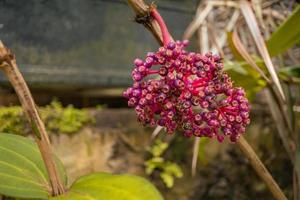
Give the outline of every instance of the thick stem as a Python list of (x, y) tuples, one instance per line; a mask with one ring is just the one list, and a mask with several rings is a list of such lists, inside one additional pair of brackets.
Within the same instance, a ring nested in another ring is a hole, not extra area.
[(163, 19), (156, 9), (155, 7), (152, 7), (150, 11), (151, 16), (156, 20), (159, 25), (159, 27), (160, 27), (163, 39), (163, 44), (166, 45), (171, 41), (170, 34), (166, 25)]
[[(151, 6), (149, 6), (142, 0), (127, 0), (128, 3), (132, 8), (136, 14), (136, 16), (135, 18), (137, 22), (143, 24), (152, 34), (156, 39), (160, 45), (163, 45), (163, 39), (160, 26), (159, 25), (157, 21), (150, 17), (149, 18)], [(173, 41), (173, 40), (170, 35), (170, 40)]]
[(29, 89), (22, 75), (19, 70), (14, 57), (0, 40), (0, 67), (3, 71), (12, 85), (16, 92), (21, 104), (25, 114), (27, 117), (32, 127), (33, 131), (35, 135), (35, 139), (38, 145), (48, 173), (52, 188), (52, 194), (56, 196), (64, 193), (65, 191), (64, 186), (61, 181), (53, 158), (53, 154), (51, 148), (48, 135), (44, 124), (41, 119), (37, 110), (36, 105), (31, 94)]
[(250, 162), (250, 163), (255, 170), (256, 172), (259, 176), (265, 183), (273, 195), (273, 197), (277, 200), (287, 200), (287, 198), (279, 187), (278, 185), (273, 178), (264, 165), (258, 157), (252, 148), (242, 135), (238, 140), (237, 143), (238, 146), (246, 157), (247, 157)]

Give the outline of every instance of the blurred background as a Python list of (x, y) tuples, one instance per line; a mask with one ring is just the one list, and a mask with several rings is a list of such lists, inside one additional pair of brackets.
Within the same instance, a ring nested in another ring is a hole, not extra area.
[[(25, 1), (13, 0), (0, 0), (0, 40), (16, 54), (18, 65), (26, 80), (40, 109), (41, 114), (49, 132), (54, 149), (65, 165), (70, 178), (69, 184), (79, 176), (94, 171), (104, 171), (118, 173), (131, 173), (141, 175), (152, 181), (164, 195), (167, 200), (229, 199), (238, 200), (259, 199), (264, 200), (273, 199), (266, 186), (258, 177), (237, 147), (227, 141), (221, 144), (211, 139), (201, 138), (197, 158), (198, 162), (196, 176), (191, 176), (191, 166), (194, 140), (182, 137), (179, 132), (170, 137), (162, 133), (155, 139), (151, 138), (152, 128), (144, 127), (138, 123), (133, 109), (128, 109), (126, 100), (122, 96), (123, 90), (132, 84), (131, 73), (134, 58), (144, 58), (147, 52), (157, 50), (159, 46), (149, 31), (134, 21), (134, 13), (124, 0), (29, 0)], [(164, 18), (173, 37), (177, 39), (190, 39), (189, 50), (204, 53), (210, 51), (218, 53), (223, 57), (225, 68), (232, 77), (236, 85), (244, 87), (252, 106), (251, 116), (252, 122), (246, 133), (246, 137), (289, 199), (295, 196), (293, 189), (294, 167), (285, 144), (291, 141), (285, 135), (285, 116), (294, 124), (290, 134), (293, 142), (299, 132), (299, 110), (300, 50), (299, 46), (300, 30), (299, 4), (294, 0), (252, 0), (251, 4), (262, 35), (266, 41), (276, 70), (288, 99), (289, 112), (284, 113), (276, 108), (276, 100), (268, 94), (268, 84), (257, 71), (245, 61), (232, 42), (232, 35), (234, 31), (238, 33), (243, 44), (255, 62), (269, 78), (268, 71), (249, 30), (249, 24), (246, 23), (238, 1), (201, 0), (157, 0), (158, 10)], [(0, 74), (0, 132), (9, 132), (25, 135), (32, 134), (23, 114), (14, 91), (3, 74)], [(279, 27), (297, 10), (296, 20), (277, 38), (270, 40)], [(276, 44), (282, 44), (284, 36), (291, 39), (289, 45), (281, 50)], [(294, 148), (298, 148), (296, 140)]]
[[(134, 58), (144, 56), (146, 52), (155, 50), (159, 47), (144, 27), (137, 25), (134, 21), (134, 16), (126, 1), (120, 0), (86, 0), (46, 1), (30, 0), (25, 3), (21, 1), (14, 0), (10, 1), (0, 0), (0, 13), (1, 24), (0, 28), (1, 40), (14, 51), (18, 58), (19, 66), (38, 102), (46, 105), (54, 96), (67, 103), (71, 103), (77, 106), (90, 106), (104, 103), (114, 107), (126, 106), (126, 102), (121, 98), (122, 90), (132, 83), (130, 75)], [(192, 20), (198, 1), (159, 1), (160, 8), (168, 23), (171, 33), (177, 38), (181, 38), (184, 31), (188, 24)], [(2, 86), (7, 86), (7, 80), (1, 75), (0, 82)], [(5, 95), (4, 104), (14, 101)], [(10, 87), (3, 87), (5, 94), (12, 94), (9, 90), (4, 90)]]

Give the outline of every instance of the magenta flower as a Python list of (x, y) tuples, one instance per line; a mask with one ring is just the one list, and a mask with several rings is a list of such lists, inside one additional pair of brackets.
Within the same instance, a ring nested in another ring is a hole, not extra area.
[(139, 121), (145, 125), (155, 126), (159, 125), (166, 128), (167, 133), (171, 134), (178, 130), (183, 132), (184, 136), (191, 137), (191, 136), (216, 138), (222, 143), (224, 136), (228, 136), (232, 142), (236, 142), (240, 135), (245, 132), (245, 127), (250, 123), (249, 114), (250, 107), (243, 88), (235, 88), (229, 76), (223, 70), (223, 64), (219, 56), (208, 53), (204, 55), (197, 53), (185, 51), (185, 47), (188, 45), (188, 41), (180, 41), (172, 42), (165, 25), (155, 8), (151, 10), (151, 14), (158, 22), (161, 28), (163, 35), (164, 46), (160, 47), (156, 53), (149, 52), (144, 60), (136, 59), (134, 62), (135, 67), (132, 73), (134, 84), (125, 91), (124, 95), (128, 100), (128, 105), (135, 108)]

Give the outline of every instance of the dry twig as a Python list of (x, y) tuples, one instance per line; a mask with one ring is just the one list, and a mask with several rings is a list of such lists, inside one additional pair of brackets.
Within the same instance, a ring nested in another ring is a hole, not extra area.
[(213, 7), (211, 3), (208, 3), (203, 11), (199, 12), (199, 16), (198, 14), (193, 21), (190, 24), (185, 31), (183, 38), (186, 39), (190, 39), (191, 37), (195, 32), (201, 25), (205, 20), (205, 19), (209, 13), (212, 9)]
[(65, 191), (64, 186), (59, 176), (55, 163), (53, 159), (53, 155), (50, 144), (49, 139), (45, 126), (40, 117), (35, 103), (28, 87), (24, 79), (17, 66), (15, 56), (5, 47), (0, 40), (0, 68), (5, 74), (14, 88), (17, 94), (22, 106), (25, 113), (31, 125), (36, 137), (35, 138), (39, 148), (47, 170), (51, 184), (52, 189), (51, 193), (56, 196), (64, 193)]
[(256, 20), (253, 12), (249, 3), (245, 0), (241, 0), (240, 3), (240, 7), (243, 15), (252, 35), (257, 46), (258, 50), (262, 57), (265, 62), (266, 66), (279, 93), (283, 101), (287, 100), (286, 99), (281, 85), (274, 66), (272, 62), (265, 43), (260, 31)]
[(195, 176), (196, 174), (196, 170), (198, 158), (199, 151), (200, 141), (200, 137), (196, 137), (194, 140), (193, 154), (192, 163), (192, 176)]
[(248, 143), (243, 136), (238, 139), (237, 144), (241, 150), (248, 159), (250, 162), (250, 163), (260, 177), (260, 178), (264, 180), (264, 181), (276, 200), (287, 200), (287, 198), (286, 197), (277, 184), (266, 168), (256, 154), (252, 148)]

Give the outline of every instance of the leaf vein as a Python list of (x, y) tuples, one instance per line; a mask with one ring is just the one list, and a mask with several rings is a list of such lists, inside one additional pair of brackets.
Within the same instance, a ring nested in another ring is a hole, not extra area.
[(11, 152), (12, 153), (18, 156), (24, 160), (28, 161), (30, 164), (31, 165), (35, 168), (39, 175), (41, 175), (41, 176), (44, 180), (44, 181), (48, 182), (45, 176), (41, 170), (42, 169), (40, 169), (36, 166), (34, 162), (29, 159), (21, 154), (11, 150), (7, 148), (5, 148), (2, 146), (0, 146), (0, 148), (4, 150), (5, 151)]

